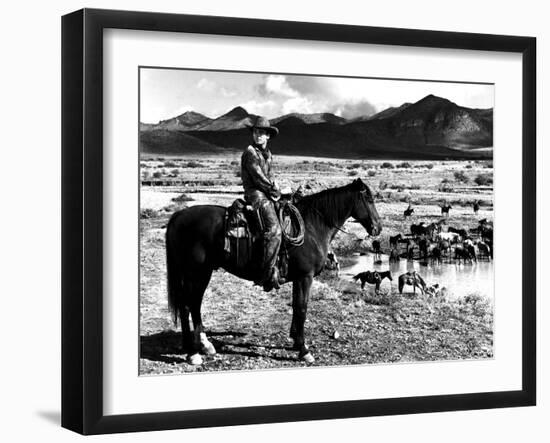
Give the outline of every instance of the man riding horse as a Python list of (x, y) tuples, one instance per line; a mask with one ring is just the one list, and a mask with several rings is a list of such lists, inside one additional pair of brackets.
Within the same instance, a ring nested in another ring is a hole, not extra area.
[(262, 275), (254, 282), (259, 285), (263, 285), (264, 291), (269, 291), (274, 288), (279, 289), (280, 285), (278, 269), (276, 263), (281, 243), (281, 229), (273, 202), (279, 199), (281, 194), (278, 186), (272, 177), (272, 155), (267, 146), (270, 139), (276, 137), (279, 131), (276, 127), (272, 126), (267, 118), (258, 116), (253, 123), (246, 126), (251, 130), (253, 141), (244, 151), (241, 158), (241, 176), (244, 189), (245, 200), (259, 212), (263, 227), (263, 246)]

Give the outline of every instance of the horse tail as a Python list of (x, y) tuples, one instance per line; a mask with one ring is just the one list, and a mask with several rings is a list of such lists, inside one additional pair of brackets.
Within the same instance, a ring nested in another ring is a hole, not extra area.
[(177, 324), (178, 317), (180, 313), (180, 306), (182, 302), (181, 298), (183, 295), (183, 276), (178, 265), (177, 256), (174, 249), (174, 241), (172, 237), (172, 233), (175, 228), (174, 224), (175, 214), (170, 219), (167, 226), (165, 235), (166, 249), (167, 289), (168, 287), (168, 304), (174, 323)]

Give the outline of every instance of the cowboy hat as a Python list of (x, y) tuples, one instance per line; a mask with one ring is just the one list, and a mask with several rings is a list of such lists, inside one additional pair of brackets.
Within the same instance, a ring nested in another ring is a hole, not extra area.
[(266, 118), (261, 116), (257, 116), (252, 124), (249, 123), (244, 125), (251, 130), (255, 128), (266, 130), (270, 135), (272, 139), (278, 135), (279, 131), (275, 126), (271, 126), (269, 120)]

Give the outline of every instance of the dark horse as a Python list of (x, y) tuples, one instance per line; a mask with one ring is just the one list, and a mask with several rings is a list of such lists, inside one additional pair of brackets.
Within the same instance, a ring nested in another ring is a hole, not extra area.
[(375, 271), (368, 271), (362, 272), (354, 276), (353, 279), (354, 281), (361, 280), (361, 289), (364, 289), (365, 283), (374, 284), (375, 286), (375, 292), (378, 293), (380, 288), (380, 285), (383, 279), (386, 278), (391, 281), (393, 280), (392, 276), (391, 271), (386, 271), (381, 272)]
[[(239, 267), (228, 259), (224, 252), (224, 229), (225, 207), (209, 205), (198, 205), (174, 213), (167, 226), (166, 237), (168, 292), (169, 305), (175, 321), (179, 318), (182, 326), (183, 347), (188, 349), (188, 361), (193, 364), (202, 364), (200, 353), (215, 354), (215, 350), (204, 332), (201, 316), (201, 306), (203, 295), (209, 283), (213, 270), (220, 267), (245, 280), (255, 280), (257, 269), (252, 266)], [(326, 190), (303, 198), (296, 204), (306, 225), (303, 245), (289, 249), (288, 273), (286, 280), (293, 282), (292, 318), (290, 336), (294, 341), (294, 348), (299, 351), (299, 357), (310, 364), (315, 360), (305, 344), (304, 331), (308, 301), (313, 278), (323, 270), (330, 242), (348, 218), (354, 218), (372, 235), (378, 235), (382, 229), (370, 188), (360, 178), (345, 186)], [(192, 324), (188, 322), (191, 313)]]

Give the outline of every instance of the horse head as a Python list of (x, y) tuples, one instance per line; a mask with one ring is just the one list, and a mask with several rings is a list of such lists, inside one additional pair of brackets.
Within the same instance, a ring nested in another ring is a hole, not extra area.
[(370, 235), (377, 236), (382, 230), (381, 221), (375, 206), (373, 195), (369, 186), (360, 179), (355, 179), (351, 185), (351, 189), (356, 192), (356, 196), (352, 210), (351, 216), (363, 226)]

